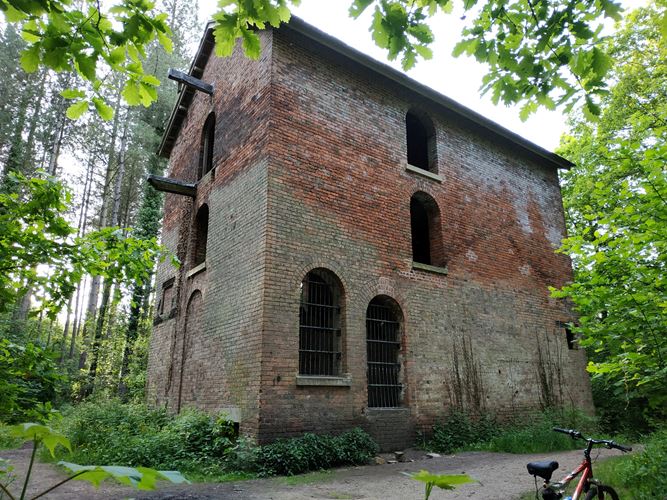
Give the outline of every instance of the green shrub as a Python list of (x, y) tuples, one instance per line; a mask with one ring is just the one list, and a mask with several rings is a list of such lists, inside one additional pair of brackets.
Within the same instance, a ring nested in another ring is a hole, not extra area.
[[(6, 338), (0, 338), (0, 415), (5, 423), (15, 423), (20, 421), (31, 420), (43, 421), (48, 418), (50, 406), (46, 407), (44, 403), (53, 401), (66, 382), (66, 378), (60, 372), (55, 358), (59, 355), (51, 351), (31, 342), (24, 343), (14, 342)], [(39, 411), (44, 409), (46, 413)]]
[(344, 465), (355, 465), (367, 463), (378, 451), (378, 446), (369, 435), (360, 429), (356, 428), (338, 436), (307, 434), (297, 438), (289, 439), (281, 439), (269, 444), (258, 447), (254, 457), (255, 470), (262, 475), (293, 475), (315, 470)]
[(636, 440), (654, 430), (649, 407), (647, 400), (642, 398), (631, 398), (626, 394), (625, 387), (618, 387), (613, 382), (602, 377), (592, 377), (591, 382), (593, 399), (597, 414), (599, 418), (600, 431), (609, 434), (621, 434)]
[(663, 497), (667, 491), (667, 475), (665, 471), (667, 464), (667, 428), (655, 433), (647, 440), (644, 451), (603, 462), (596, 466), (596, 474), (605, 482), (618, 489), (621, 497), (626, 497), (638, 500), (649, 500)]
[(502, 425), (492, 416), (487, 414), (474, 418), (463, 412), (453, 412), (442, 422), (435, 425), (430, 438), (425, 441), (424, 448), (446, 454), (462, 449), (470, 449), (514, 453), (535, 453), (579, 448), (581, 444), (574, 441), (568, 436), (552, 431), (553, 427), (575, 428), (583, 433), (596, 433), (596, 420), (577, 410), (550, 410), (530, 417), (530, 424), (508, 423)]
[(486, 413), (477, 419), (461, 411), (453, 411), (441, 422), (437, 423), (434, 427), (430, 438), (425, 442), (425, 448), (442, 453), (451, 453), (456, 450), (486, 441), (492, 437), (497, 430), (497, 423), (494, 417)]
[(213, 418), (209, 415), (195, 410), (187, 410), (176, 416), (169, 415), (166, 411), (139, 404), (122, 404), (118, 401), (84, 403), (66, 412), (61, 426), (63, 433), (69, 437), (74, 449), (72, 460), (81, 463), (114, 465), (145, 466), (161, 469), (204, 472), (208, 470), (213, 473), (219, 472), (225, 453), (233, 446), (234, 425), (223, 417)]

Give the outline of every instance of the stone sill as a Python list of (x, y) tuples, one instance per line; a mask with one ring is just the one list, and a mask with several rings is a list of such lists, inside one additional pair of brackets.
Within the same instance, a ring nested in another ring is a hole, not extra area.
[(442, 176), (412, 165), (410, 164), (406, 164), (406, 171), (419, 175), (428, 179), (442, 183), (443, 181)]
[(406, 413), (410, 413), (410, 408), (406, 407), (368, 407), (367, 409), (368, 413), (385, 413), (389, 412)]
[(200, 264), (189, 270), (186, 274), (186, 278), (189, 278), (205, 270), (206, 270), (206, 262), (204, 262)]
[(412, 268), (414, 269), (442, 275), (447, 275), (448, 271), (446, 267), (442, 267), (425, 264), (413, 261), (412, 264)]
[(341, 377), (327, 376), (297, 375), (296, 380), (296, 386), (327, 386), (350, 387), (352, 382), (350, 374)]

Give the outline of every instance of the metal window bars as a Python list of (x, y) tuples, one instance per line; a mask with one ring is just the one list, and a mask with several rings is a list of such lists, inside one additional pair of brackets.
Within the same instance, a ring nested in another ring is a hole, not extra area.
[(341, 357), (340, 346), (340, 309), (337, 298), (338, 294), (334, 292), (333, 287), (317, 274), (310, 272), (303, 281), (301, 298), (299, 340), (299, 374), (307, 375), (337, 376), (340, 372)]
[(374, 299), (368, 307), (366, 322), (367, 336), (367, 347), (368, 405), (372, 408), (383, 408), (400, 407), (402, 387), (399, 374), (400, 366), (398, 359), (400, 344), (399, 334), (400, 330), (400, 324), (392, 307)]

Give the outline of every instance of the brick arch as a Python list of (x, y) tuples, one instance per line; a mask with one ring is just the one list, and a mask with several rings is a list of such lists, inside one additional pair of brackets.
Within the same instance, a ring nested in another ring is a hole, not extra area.
[[(399, 289), (395, 286), (395, 282), (391, 278), (383, 277), (366, 282), (359, 291), (358, 298), (360, 304), (367, 306), (370, 301), (377, 296), (383, 295), (389, 297), (397, 303), (401, 310), (403, 315), (403, 320), (406, 321), (408, 316), (406, 309), (406, 299)], [(363, 308), (362, 314), (365, 314), (365, 308)]]
[(197, 373), (193, 358), (194, 357), (196, 344), (201, 341), (201, 337), (203, 330), (203, 295), (200, 289), (195, 289), (191, 293), (187, 303), (182, 332), (180, 360), (179, 386), (178, 390), (177, 411), (180, 411), (182, 405), (196, 399), (196, 391), (198, 384), (196, 379)]
[(346, 301), (351, 289), (348, 282), (344, 275), (344, 267), (334, 260), (323, 260), (319, 261), (312, 261), (305, 265), (297, 269), (294, 275), (295, 280), (293, 284), (293, 297), (297, 303), (300, 301), (301, 291), (300, 286), (304, 278), (311, 271), (320, 268), (328, 270), (335, 275), (340, 282), (342, 294), (343, 297)]

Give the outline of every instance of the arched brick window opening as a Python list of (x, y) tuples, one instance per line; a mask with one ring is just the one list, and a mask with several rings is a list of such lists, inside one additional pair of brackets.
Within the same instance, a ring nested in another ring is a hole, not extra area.
[(366, 316), (367, 359), (368, 406), (372, 408), (400, 407), (403, 400), (403, 389), (400, 360), (403, 320), (401, 309), (395, 301), (387, 296), (377, 296), (368, 305)]
[(195, 230), (192, 255), (193, 267), (201, 264), (205, 262), (206, 258), (208, 233), (209, 213), (209, 207), (204, 203), (198, 210), (195, 220)]
[(299, 374), (304, 375), (337, 376), (341, 373), (342, 358), (341, 351), (342, 339), (341, 316), (342, 286), (337, 276), (330, 271), (322, 268), (318, 268), (311, 271), (306, 275), (301, 284), (300, 316), (299, 331)]
[(215, 113), (210, 113), (205, 121), (202, 132), (200, 151), (199, 169), (198, 178), (201, 178), (213, 168), (214, 141), (215, 137)]
[(423, 192), (417, 192), (412, 197), (410, 201), (410, 209), (411, 231), (413, 262), (436, 266), (444, 267), (445, 263), (443, 252), (443, 247), (441, 227), (440, 211), (436, 202), (431, 196)]
[(428, 116), (415, 110), (409, 110), (406, 115), (407, 162), (412, 166), (435, 173), (437, 173), (436, 160), (436, 150), (435, 129), (432, 122)]
[(199, 344), (202, 331), (203, 322), (202, 318), (203, 310), (203, 298), (200, 290), (195, 290), (190, 297), (186, 309), (181, 346), (180, 372), (176, 410), (179, 413), (182, 407), (194, 404), (197, 400), (199, 387), (196, 375), (197, 370), (193, 365), (193, 358), (195, 354), (195, 346)]

